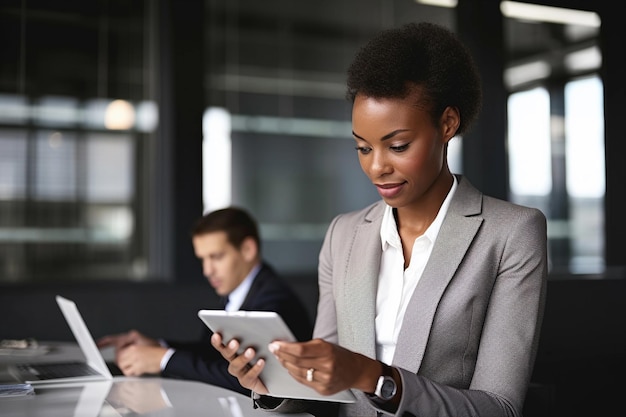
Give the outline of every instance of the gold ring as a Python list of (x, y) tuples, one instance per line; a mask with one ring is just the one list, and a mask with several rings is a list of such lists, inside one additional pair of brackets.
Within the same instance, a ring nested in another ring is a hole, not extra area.
[(313, 375), (315, 371), (315, 369), (313, 368), (309, 368), (306, 373), (306, 379), (308, 382), (312, 382), (313, 380)]

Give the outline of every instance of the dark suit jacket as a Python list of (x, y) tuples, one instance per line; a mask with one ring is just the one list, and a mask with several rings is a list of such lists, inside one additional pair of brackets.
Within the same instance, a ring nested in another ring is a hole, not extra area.
[[(236, 378), (228, 373), (228, 363), (210, 344), (211, 331), (205, 326), (201, 339), (193, 342), (186, 342), (166, 341), (170, 346), (176, 349), (162, 373), (163, 376), (183, 379), (196, 380), (233, 390), (248, 395), (250, 391), (242, 387)], [(278, 313), (293, 332), (297, 339), (302, 341), (310, 339), (312, 334), (312, 323), (308, 313), (300, 299), (288, 285), (269, 265), (264, 263), (253, 282), (240, 310), (255, 311), (274, 311)]]

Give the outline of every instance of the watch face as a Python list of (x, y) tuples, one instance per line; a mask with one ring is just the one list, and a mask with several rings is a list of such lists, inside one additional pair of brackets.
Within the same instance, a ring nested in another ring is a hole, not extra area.
[(385, 378), (381, 387), (381, 396), (385, 399), (390, 399), (395, 395), (396, 389), (396, 385), (393, 379), (391, 378)]

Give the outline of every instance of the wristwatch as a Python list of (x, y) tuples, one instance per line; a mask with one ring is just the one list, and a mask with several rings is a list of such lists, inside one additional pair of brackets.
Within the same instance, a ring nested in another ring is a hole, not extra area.
[(391, 400), (395, 395), (397, 391), (397, 386), (393, 376), (392, 368), (388, 364), (381, 363), (383, 368), (383, 373), (378, 379), (376, 387), (374, 394), (369, 396), (375, 401), (379, 401), (385, 402)]

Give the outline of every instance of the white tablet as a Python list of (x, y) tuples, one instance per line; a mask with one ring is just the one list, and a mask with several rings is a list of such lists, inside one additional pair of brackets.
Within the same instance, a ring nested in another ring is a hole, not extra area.
[(327, 396), (318, 393), (313, 389), (296, 381), (271, 353), (268, 348), (269, 343), (276, 340), (295, 341), (297, 340), (279, 315), (274, 312), (247, 311), (227, 312), (223, 310), (200, 310), (197, 315), (213, 332), (220, 333), (225, 344), (232, 339), (237, 339), (241, 346), (241, 352), (248, 347), (253, 347), (257, 353), (253, 362), (262, 357), (266, 364), (260, 376), (271, 396), (277, 397), (342, 402), (354, 402), (356, 398), (352, 392), (348, 390), (333, 395)]

